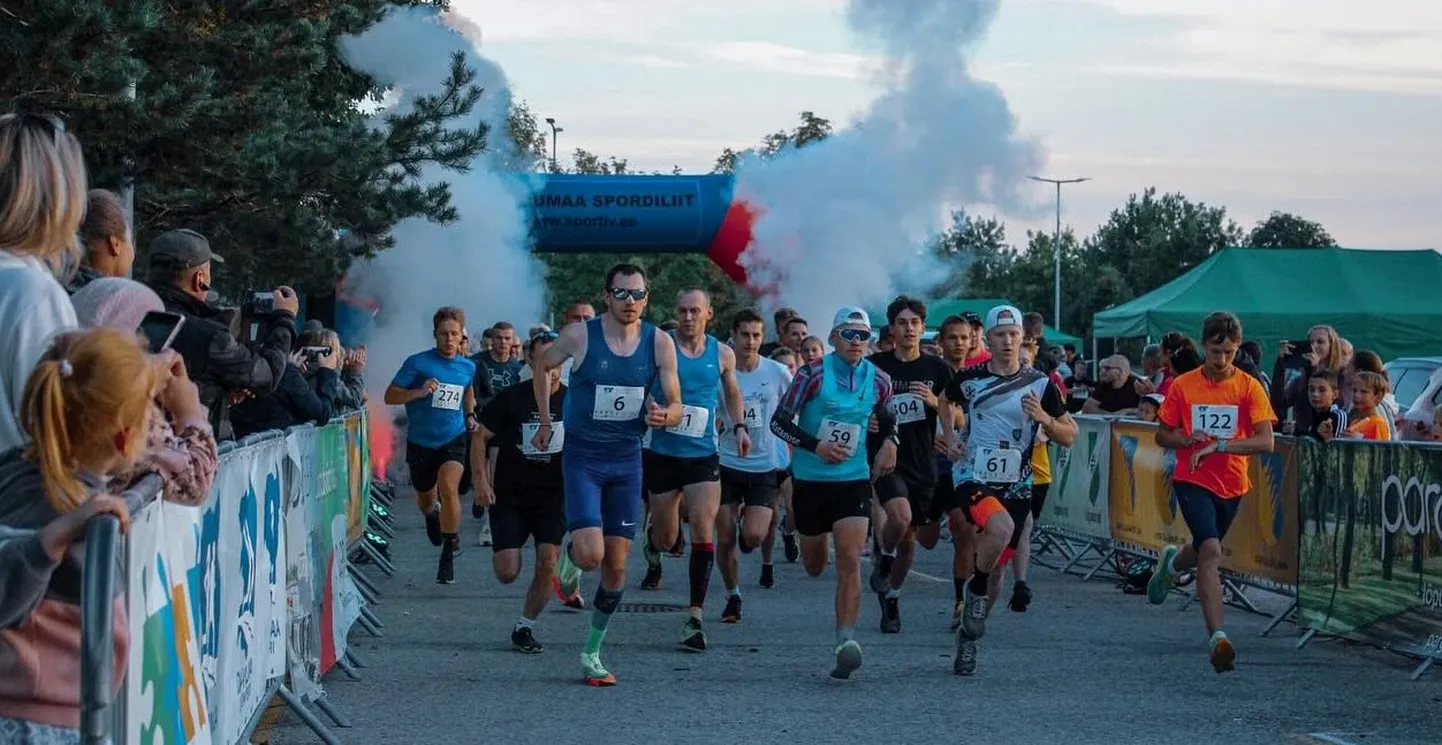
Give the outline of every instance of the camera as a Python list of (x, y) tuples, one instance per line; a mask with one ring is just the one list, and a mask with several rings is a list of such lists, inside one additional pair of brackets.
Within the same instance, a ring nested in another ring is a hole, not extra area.
[(273, 292), (258, 291), (251, 293), (249, 300), (245, 302), (242, 310), (244, 315), (251, 316), (269, 315), (275, 312), (275, 300)]
[(327, 346), (307, 346), (302, 348), (303, 353), (307, 358), (329, 357), (333, 350)]

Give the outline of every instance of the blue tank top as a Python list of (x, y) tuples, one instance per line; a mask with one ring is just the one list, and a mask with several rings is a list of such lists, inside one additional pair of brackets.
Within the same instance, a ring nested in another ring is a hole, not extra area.
[[(683, 407), (682, 421), (676, 427), (653, 430), (649, 449), (656, 453), (680, 458), (699, 458), (717, 454), (716, 427), (716, 414), (720, 393), (720, 376), (719, 341), (707, 334), (704, 350), (695, 358), (687, 357), (677, 344), (678, 375)], [(655, 398), (662, 403), (664, 398), (657, 390)]]
[(824, 357), (822, 380), (816, 396), (802, 405), (798, 423), (802, 429), (815, 435), (824, 442), (829, 441), (851, 442), (853, 449), (851, 457), (839, 464), (826, 464), (813, 452), (797, 447), (792, 454), (791, 472), (796, 479), (806, 481), (840, 482), (870, 479), (870, 467), (867, 461), (866, 437), (869, 420), (876, 406), (875, 365), (863, 359), (858, 368), (859, 377), (857, 390), (844, 392), (836, 382), (840, 377), (835, 368), (848, 365), (833, 354)]
[(563, 411), (566, 447), (576, 444), (608, 446), (608, 453), (624, 454), (628, 450), (639, 450), (642, 436), (647, 432), (645, 398), (655, 376), (655, 326), (643, 320), (639, 344), (635, 352), (628, 356), (620, 356), (611, 351), (604, 336), (602, 317), (586, 321), (587, 345), (585, 357), (579, 368), (572, 372)]

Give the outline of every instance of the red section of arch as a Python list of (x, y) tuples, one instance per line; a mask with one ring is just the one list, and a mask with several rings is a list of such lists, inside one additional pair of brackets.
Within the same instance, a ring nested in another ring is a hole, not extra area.
[(738, 260), (750, 244), (752, 239), (752, 226), (761, 211), (744, 200), (736, 198), (729, 207), (723, 221), (706, 253), (728, 276), (741, 285), (747, 286), (747, 272)]

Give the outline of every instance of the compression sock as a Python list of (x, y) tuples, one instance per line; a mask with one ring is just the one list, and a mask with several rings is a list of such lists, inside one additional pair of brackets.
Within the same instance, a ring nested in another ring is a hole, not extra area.
[(968, 587), (973, 595), (981, 597), (987, 596), (989, 591), (988, 587), (989, 577), (989, 573), (979, 571), (975, 571), (969, 582)]
[(619, 604), (623, 594), (623, 589), (609, 590), (599, 585), (593, 600), (593, 611), (590, 628), (584, 651), (589, 654), (599, 654), (610, 621)]
[(445, 533), (443, 536), (443, 554), (450, 555), (454, 555), (459, 545), (459, 536), (455, 533)]
[(953, 581), (954, 587), (955, 601), (959, 603), (964, 600), (964, 593), (967, 582), (966, 578), (954, 578)]
[(689, 564), (689, 575), (690, 607), (696, 609), (703, 608), (714, 563), (714, 544), (709, 542), (704, 543), (694, 542), (691, 548)]
[(889, 577), (896, 558), (896, 551), (893, 549), (889, 551), (883, 550), (877, 560), (880, 573), (884, 576)]

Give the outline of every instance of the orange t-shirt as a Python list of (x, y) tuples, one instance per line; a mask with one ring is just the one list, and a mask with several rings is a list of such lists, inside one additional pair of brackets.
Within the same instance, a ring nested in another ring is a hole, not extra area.
[[(1254, 434), (1257, 423), (1276, 420), (1267, 392), (1253, 376), (1237, 370), (1225, 381), (1214, 383), (1198, 368), (1174, 378), (1158, 414), (1159, 421), (1187, 436), (1198, 430), (1208, 432), (1218, 439), (1237, 440), (1248, 438)], [(1222, 498), (1239, 498), (1251, 489), (1247, 456), (1220, 452), (1205, 457), (1196, 471), (1191, 469), (1191, 454), (1204, 445), (1194, 445), (1177, 451), (1174, 480), (1203, 487)]]
[(1391, 430), (1385, 419), (1380, 413), (1374, 412), (1373, 414), (1352, 423), (1348, 428), (1348, 434), (1352, 436), (1367, 440), (1391, 440)]

